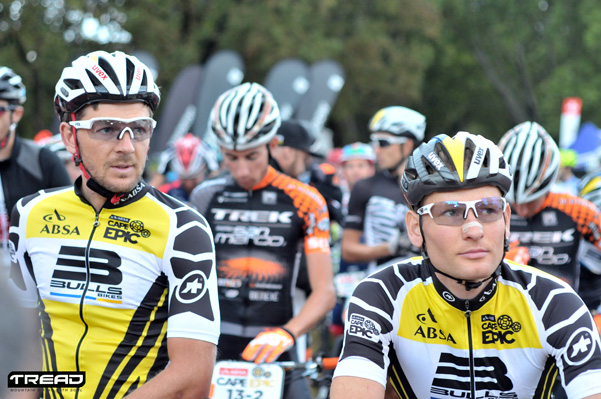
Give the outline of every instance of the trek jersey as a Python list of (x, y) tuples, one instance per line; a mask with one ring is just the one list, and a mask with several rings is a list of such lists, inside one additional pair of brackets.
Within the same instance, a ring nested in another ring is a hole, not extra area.
[[(371, 246), (390, 241), (396, 230), (400, 229), (405, 233), (405, 215), (408, 209), (404, 203), (400, 186), (396, 178), (387, 171), (378, 171), (372, 176), (357, 182), (351, 192), (348, 205), (348, 211), (344, 218), (344, 228), (362, 231), (365, 243)], [(407, 257), (415, 255), (418, 251), (414, 248), (414, 251), (378, 259), (379, 260), (370, 263), (370, 268), (385, 264), (397, 257), (407, 255)]]
[(460, 299), (449, 292), (436, 277), (431, 264), (419, 257), (385, 267), (366, 278), (355, 290), (348, 310), (344, 346), (334, 377), (347, 376), (366, 378), (386, 386), (387, 376), (401, 399), (414, 398), (448, 399), (455, 398), (548, 398), (558, 372), (569, 399), (579, 399), (601, 392), (601, 342), (591, 315), (582, 301), (568, 284), (535, 268), (520, 265), (506, 260), (501, 264), (499, 276), (489, 282), (482, 293), (472, 300)]
[(214, 247), (211, 230), (203, 217), (189, 207), (142, 182), (127, 196), (115, 205), (108, 201), (98, 213), (82, 196), (80, 176), (74, 187), (43, 191), (20, 200), (15, 207), (11, 219), (10, 239), (12, 264), (11, 279), (26, 308), (38, 308), (41, 319), (42, 352), (44, 371), (85, 371), (85, 384), (78, 392), (67, 389), (45, 389), (44, 398), (120, 398), (137, 388), (166, 367), (168, 358), (166, 338), (190, 338), (217, 344), (220, 324), (216, 282)]
[(589, 201), (569, 194), (550, 192), (546, 198), (537, 214), (529, 219), (521, 217), (514, 211), (511, 216), (510, 223), (510, 243), (519, 239), (519, 245), (528, 248), (530, 258), (529, 265), (538, 268), (554, 275), (569, 283), (574, 289), (578, 291), (580, 270), (579, 257), (579, 248), (582, 239), (594, 244), (597, 251), (601, 251), (601, 217), (596, 207)]
[[(301, 265), (301, 255), (318, 253), (329, 254), (329, 220), (325, 200), (315, 189), (269, 167), (267, 174), (252, 190), (246, 190), (239, 186), (230, 174), (204, 181), (191, 195), (191, 202), (206, 218), (213, 230), (216, 248), (219, 301), (222, 315), (221, 333), (225, 335), (253, 338), (267, 327), (282, 326), (298, 313), (302, 304), (295, 302), (295, 288)], [(220, 345), (225, 345), (222, 338)]]

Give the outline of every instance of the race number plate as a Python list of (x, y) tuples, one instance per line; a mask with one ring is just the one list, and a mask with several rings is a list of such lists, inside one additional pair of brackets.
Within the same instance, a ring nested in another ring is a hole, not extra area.
[(258, 365), (252, 362), (234, 361), (220, 361), (215, 364), (212, 378), (210, 398), (217, 399), (281, 399), (283, 394), (284, 372), (281, 366), (274, 364), (262, 364)]

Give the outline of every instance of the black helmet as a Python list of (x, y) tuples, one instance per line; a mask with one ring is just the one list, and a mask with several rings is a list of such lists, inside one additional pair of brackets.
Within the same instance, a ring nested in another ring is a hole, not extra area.
[(426, 196), (433, 193), (486, 186), (490, 185), (498, 187), (504, 197), (511, 186), (512, 176), (501, 151), (493, 142), (479, 135), (471, 134), (467, 132), (458, 132), (453, 138), (443, 134), (437, 135), (429, 141), (420, 145), (409, 158), (401, 182), (401, 189), (407, 203), (414, 210)]
[(135, 57), (119, 51), (111, 53), (103, 51), (95, 51), (73, 61), (71, 66), (64, 69), (55, 89), (55, 111), (62, 120), (62, 114), (76, 112), (86, 105), (97, 102), (134, 101), (144, 101), (154, 112), (160, 103), (160, 92), (148, 67)]
[(0, 67), (0, 98), (9, 102), (12, 103), (21, 105), (25, 103), (26, 99), (26, 89), (21, 77), (18, 75), (11, 69), (7, 67)]

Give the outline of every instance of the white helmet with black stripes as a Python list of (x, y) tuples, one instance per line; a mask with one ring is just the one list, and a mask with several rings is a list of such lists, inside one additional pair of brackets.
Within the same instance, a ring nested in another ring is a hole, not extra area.
[(103, 51), (96, 51), (75, 59), (70, 66), (64, 69), (55, 89), (55, 110), (58, 116), (63, 120), (63, 115), (77, 112), (86, 105), (99, 102), (143, 101), (155, 112), (160, 102), (160, 92), (148, 67), (135, 57), (119, 51), (111, 53)]
[(560, 165), (560, 151), (554, 140), (542, 126), (535, 122), (528, 121), (519, 124), (505, 133), (499, 142), (499, 146), (503, 152), (504, 156), (511, 168), (513, 179), (512, 187), (507, 195), (507, 200), (512, 203), (523, 204), (536, 200), (549, 192), (557, 177)]
[(280, 113), (277, 103), (270, 92), (259, 83), (244, 83), (227, 91), (221, 95), (213, 106), (209, 120), (209, 128), (213, 133), (218, 144), (226, 149), (240, 151), (250, 149), (269, 142), (275, 135), (281, 123)]

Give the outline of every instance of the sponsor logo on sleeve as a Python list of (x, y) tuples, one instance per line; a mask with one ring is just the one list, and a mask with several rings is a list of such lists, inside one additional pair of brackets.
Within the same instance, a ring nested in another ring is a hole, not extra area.
[(356, 314), (351, 314), (350, 317), (350, 324), (348, 328), (348, 334), (354, 336), (374, 342), (379, 342), (379, 337), (381, 329), (378, 323), (371, 319), (362, 315)]
[(204, 273), (199, 270), (193, 270), (186, 275), (182, 280), (176, 292), (176, 297), (181, 303), (188, 304), (196, 302), (204, 296), (207, 290), (207, 279)]
[(567, 363), (571, 365), (581, 365), (590, 359), (594, 353), (595, 343), (592, 332), (589, 328), (583, 327), (576, 330), (568, 340), (567, 349), (564, 356)]

